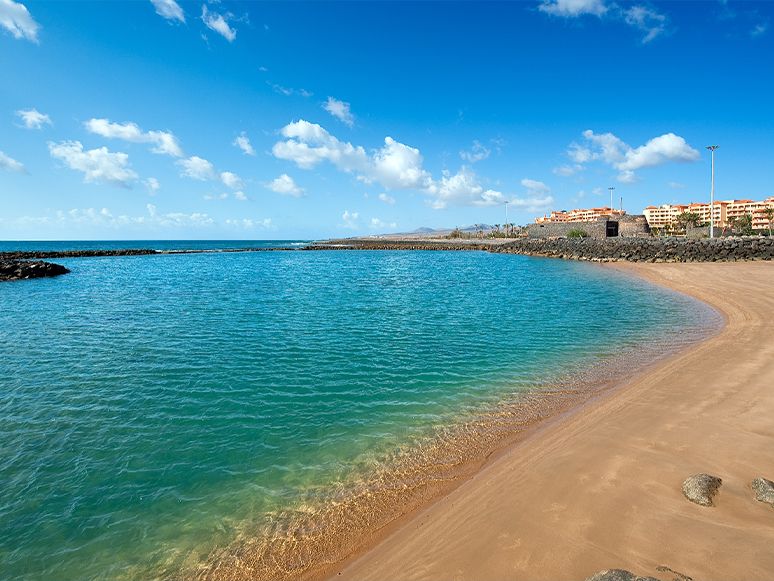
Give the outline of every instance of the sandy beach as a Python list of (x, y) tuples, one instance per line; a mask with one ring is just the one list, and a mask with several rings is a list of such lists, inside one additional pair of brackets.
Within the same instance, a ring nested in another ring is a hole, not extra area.
[[(774, 571), (774, 507), (757, 501), (749, 485), (758, 476), (774, 481), (774, 266), (765, 262), (681, 264), (632, 264), (613, 266), (705, 301), (722, 313), (726, 325), (719, 334), (559, 418), (525, 440), (497, 454), (486, 466), (456, 489), (385, 530), (374, 546), (342, 563), (329, 576), (338, 579), (584, 579), (601, 570), (619, 568), (661, 579), (771, 579)], [(724, 480), (712, 508), (689, 503), (680, 490), (685, 477), (706, 472)]]

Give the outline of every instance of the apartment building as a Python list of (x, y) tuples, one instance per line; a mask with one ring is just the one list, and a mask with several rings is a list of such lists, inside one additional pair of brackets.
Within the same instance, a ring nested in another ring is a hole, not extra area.
[(539, 217), (535, 219), (535, 223), (540, 224), (552, 223), (581, 222), (596, 222), (599, 217), (609, 217), (616, 218), (625, 215), (625, 211), (614, 210), (609, 207), (601, 207), (603, 208), (580, 209), (576, 209), (569, 211), (552, 211), (550, 216), (545, 215), (541, 218)]
[(662, 228), (667, 225), (671, 225), (682, 212), (689, 211), (687, 205), (675, 205), (666, 204), (659, 206), (648, 206), (643, 212), (650, 227), (655, 227)]
[(541, 224), (542, 223), (564, 223), (568, 221), (567, 216), (568, 213), (565, 211), (552, 211), (549, 217), (545, 215), (541, 218), (539, 217), (535, 219), (535, 223)]
[(753, 229), (762, 230), (769, 227), (769, 222), (765, 212), (767, 208), (774, 208), (774, 196), (762, 201), (744, 200), (735, 200), (715, 201), (711, 209), (708, 203), (693, 203), (686, 205), (682, 204), (676, 205), (665, 204), (657, 207), (649, 205), (643, 212), (650, 227), (662, 227), (673, 224), (682, 212), (697, 213), (701, 222), (709, 222), (711, 216), (715, 227), (722, 228), (728, 225), (730, 219), (737, 219), (749, 213), (753, 218)]

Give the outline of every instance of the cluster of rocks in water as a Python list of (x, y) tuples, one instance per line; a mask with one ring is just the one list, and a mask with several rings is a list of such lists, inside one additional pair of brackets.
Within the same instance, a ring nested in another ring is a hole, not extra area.
[(70, 272), (66, 267), (58, 264), (41, 261), (29, 261), (0, 259), (0, 281), (16, 280), (49, 277), (56, 276)]
[(702, 262), (760, 260), (774, 260), (774, 238), (750, 236), (707, 239), (621, 237), (604, 239), (572, 238), (521, 239), (506, 241), (399, 240), (361, 239), (340, 240), (310, 245), (308, 250), (335, 249), (414, 250), (482, 250), (545, 257), (602, 262), (626, 261), (631, 262)]
[(13, 251), (0, 253), (0, 281), (7, 281), (51, 277), (69, 273), (69, 269), (61, 265), (36, 259), (87, 257), (104, 256), (119, 256), (155, 254), (156, 251), (148, 249), (136, 249), (132, 250), (90, 250), (68, 251)]

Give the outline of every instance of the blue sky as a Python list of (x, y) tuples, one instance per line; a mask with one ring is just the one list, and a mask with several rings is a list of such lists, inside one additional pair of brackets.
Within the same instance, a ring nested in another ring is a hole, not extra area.
[(522, 225), (551, 210), (609, 205), (611, 186), (628, 213), (641, 213), (646, 205), (709, 200), (711, 159), (705, 146), (716, 144), (716, 199), (763, 198), (774, 195), (771, 181), (773, 144), (772, 4), (768, 2), (615, 2), (608, 0), (556, 0), (505, 2), (182, 2), (155, 0), (77, 2), (0, 0), (0, 239), (304, 239), (409, 231), (421, 226), (446, 227), (503, 222), (507, 200), (509, 221)]

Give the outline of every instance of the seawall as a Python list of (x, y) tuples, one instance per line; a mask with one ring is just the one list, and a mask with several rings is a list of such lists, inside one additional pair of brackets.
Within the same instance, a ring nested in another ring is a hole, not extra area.
[(774, 238), (764, 237), (730, 237), (709, 239), (659, 238), (619, 238), (595, 239), (589, 238), (575, 239), (559, 238), (539, 239), (451, 240), (396, 240), (360, 239), (334, 240), (310, 245), (302, 250), (360, 249), (369, 250), (480, 250), (546, 257), (604, 262), (713, 262), (755, 260), (772, 260), (774, 256)]

